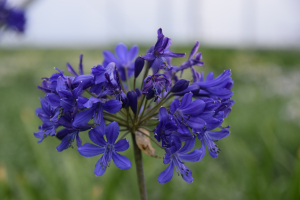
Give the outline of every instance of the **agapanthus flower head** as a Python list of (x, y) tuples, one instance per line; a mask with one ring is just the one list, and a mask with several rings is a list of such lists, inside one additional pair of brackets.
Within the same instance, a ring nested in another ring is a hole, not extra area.
[[(131, 133), (136, 156), (140, 150), (153, 157), (159, 158), (151, 144), (156, 144), (166, 152), (162, 163), (170, 165), (158, 175), (158, 182), (163, 184), (171, 180), (175, 171), (188, 183), (193, 181), (192, 173), (187, 166), (189, 162), (196, 162), (202, 160), (207, 148), (211, 157), (217, 158), (221, 149), (216, 145), (217, 141), (229, 135), (229, 127), (222, 126), (224, 119), (230, 114), (232, 105), (236, 102), (231, 99), (233, 82), (230, 70), (226, 70), (215, 79), (212, 71), (206, 77), (195, 69), (194, 65), (202, 66), (202, 53), (196, 53), (200, 45), (197, 41), (191, 52), (188, 60), (178, 67), (171, 63), (171, 57), (182, 57), (184, 54), (170, 52), (171, 39), (164, 36), (160, 28), (157, 33), (158, 37), (156, 44), (148, 50), (147, 55), (136, 58), (138, 48), (134, 45), (129, 51), (124, 44), (118, 44), (115, 49), (116, 55), (108, 51), (103, 52), (105, 59), (102, 65), (98, 64), (92, 68), (90, 73), (83, 74), (83, 55), (80, 56), (78, 73), (68, 62), (67, 67), (68, 73), (55, 67), (57, 71), (48, 78), (42, 78), (42, 85), (37, 87), (46, 94), (40, 99), (41, 108), (36, 109), (36, 114), (43, 121), (34, 135), (39, 143), (49, 136), (54, 136), (62, 141), (56, 148), (58, 152), (77, 146), (80, 154), (87, 157), (102, 155), (96, 164), (94, 172), (97, 176), (103, 175), (112, 160), (117, 167), (123, 170), (131, 168), (131, 163), (128, 158), (117, 153), (128, 149), (130, 143), (124, 138)], [(193, 81), (178, 78), (178, 74), (188, 68), (192, 69)], [(90, 139), (95, 144), (82, 142), (81, 137), (87, 131)], [(197, 137), (201, 142), (201, 146), (195, 148), (195, 141)], [(149, 75), (150, 68), (154, 69), (153, 74)], [(134, 72), (133, 81), (129, 79)], [(72, 144), (76, 141), (76, 145)]]
[(25, 14), (24, 10), (20, 9), (13, 8), (8, 6), (6, 2), (7, 2), (6, 0), (2, 0), (0, 3), (0, 28), (3, 26), (8, 29), (15, 30), (16, 32), (23, 33), (25, 29), (25, 22), (26, 24)]

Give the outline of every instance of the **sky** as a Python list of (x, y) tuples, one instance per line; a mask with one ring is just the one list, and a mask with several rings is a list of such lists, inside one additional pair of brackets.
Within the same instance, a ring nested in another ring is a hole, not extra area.
[[(156, 40), (156, 32), (158, 28), (162, 28), (165, 35), (171, 38), (174, 45), (191, 44), (197, 41), (206, 46), (248, 48), (246, 47), (271, 48), (300, 48), (300, 0), (229, 0), (225, 1), (217, 0), (128, 0), (124, 1), (118, 0), (34, 0), (26, 9), (27, 23), (27, 28), (24, 35), (14, 34), (10, 32), (2, 34), (0, 40), (0, 47), (20, 47), (63, 48), (86, 47), (95, 47), (111, 45), (121, 42), (129, 44), (153, 44)], [(27, 0), (7, 0), (10, 4), (16, 6)]]

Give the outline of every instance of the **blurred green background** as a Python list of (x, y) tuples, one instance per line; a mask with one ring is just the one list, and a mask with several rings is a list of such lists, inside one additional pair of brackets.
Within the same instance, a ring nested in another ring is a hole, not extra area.
[[(225, 125), (231, 125), (231, 135), (217, 143), (222, 151), (217, 159), (213, 159), (207, 154), (201, 162), (186, 164), (193, 172), (194, 182), (190, 184), (186, 183), (174, 173), (173, 179), (165, 185), (160, 185), (157, 180), (159, 173), (167, 167), (160, 160), (144, 155), (144, 167), (149, 199), (175, 200), (180, 199), (201, 199), (226, 200), (241, 199), (245, 200), (268, 199), (300, 199), (300, 67), (300, 51), (270, 50), (246, 50), (214, 49), (202, 48), (204, 68), (198, 67), (199, 71), (203, 70), (206, 73), (213, 70), (217, 76), (225, 69), (232, 68), (232, 76), (235, 83), (233, 89), (234, 93), (233, 98), (236, 102), (229, 117), (225, 121)], [(89, 72), (91, 67), (102, 62), (102, 50), (36, 50), (0, 50), (0, 153), (0, 200), (20, 199), (29, 200), (41, 199), (45, 200), (120, 199), (139, 199), (136, 177), (132, 145), (124, 154), (130, 158), (133, 164), (131, 169), (123, 171), (112, 165), (102, 177), (94, 177), (94, 165), (100, 157), (87, 158), (80, 156), (75, 148), (58, 153), (55, 147), (61, 142), (55, 138), (48, 138), (39, 144), (33, 134), (41, 122), (34, 112), (35, 108), (40, 106), (38, 97), (44, 94), (36, 88), (41, 82), (41, 77), (48, 77), (55, 72), (53, 67), (57, 67), (66, 71), (65, 63), (69, 62), (74, 66), (78, 66), (79, 54), (84, 53), (84, 60), (85, 72)], [(176, 47), (173, 52), (190, 52), (190, 47)], [(179, 64), (185, 59), (173, 59), (174, 64)], [(83, 143), (88, 142), (87, 135), (82, 133)], [(156, 154), (163, 155), (159, 150)], [(201, 143), (197, 142), (198, 149)]]

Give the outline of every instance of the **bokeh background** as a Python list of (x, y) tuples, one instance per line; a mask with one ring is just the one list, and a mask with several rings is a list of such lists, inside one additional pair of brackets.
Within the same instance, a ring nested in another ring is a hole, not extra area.
[[(137, 43), (140, 47), (140, 55), (144, 54), (147, 48), (156, 42), (156, 30), (161, 27), (165, 35), (171, 38), (173, 43), (171, 49), (175, 52), (184, 52), (189, 53), (196, 40), (200, 42), (205, 67), (197, 69), (206, 73), (212, 71), (217, 75), (227, 68), (232, 69), (232, 77), (235, 82), (233, 98), (236, 102), (225, 124), (231, 126), (231, 135), (217, 143), (222, 151), (216, 160), (206, 155), (201, 162), (187, 164), (193, 173), (194, 183), (188, 184), (174, 174), (173, 180), (164, 185), (160, 185), (157, 180), (158, 175), (166, 167), (161, 160), (143, 155), (149, 199), (201, 199), (224, 200), (243, 199), (247, 200), (268, 199), (300, 199), (300, 11), (300, 2), (296, 0), (232, 0), (224, 1), (194, 0), (160, 0), (144, 1), (90, 0), (86, 1), (72, 0), (34, 0), (26, 7), (27, 29), (23, 35), (10, 32), (1, 33), (0, 44), (0, 200), (16, 199), (35, 200), (129, 199), (139, 199), (134, 164), (130, 170), (122, 171), (112, 165), (102, 177), (95, 177), (93, 170), (98, 157), (89, 158), (81, 157), (75, 148), (58, 153), (55, 148), (60, 142), (54, 138), (49, 138), (38, 144), (33, 134), (41, 122), (34, 114), (34, 109), (40, 106), (38, 97), (44, 94), (36, 88), (41, 83), (41, 77), (49, 77), (54, 71), (53, 66), (64, 70), (67, 61), (74, 66), (78, 65), (79, 55), (83, 52), (85, 71), (102, 62), (102, 50), (107, 49), (112, 50), (117, 43), (122, 42), (129, 46)], [(23, 4), (25, 0), (7, 0), (12, 5), (17, 6)], [(131, 146), (124, 154), (133, 161), (133, 150)], [(178, 65), (186, 59), (173, 59), (173, 63)], [(88, 137), (82, 133), (83, 142), (88, 142)], [(185, 73), (185, 78), (189, 79), (190, 73)], [(157, 154), (164, 155), (158, 149)]]

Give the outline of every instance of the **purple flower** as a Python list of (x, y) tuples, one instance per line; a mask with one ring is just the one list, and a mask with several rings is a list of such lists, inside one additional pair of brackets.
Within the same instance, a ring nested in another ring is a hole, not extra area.
[(41, 119), (43, 123), (39, 128), (39, 132), (35, 132), (34, 135), (35, 137), (40, 139), (38, 143), (42, 142), (45, 137), (50, 136), (55, 136), (56, 134), (56, 129), (60, 126), (68, 127), (72, 127), (71, 123), (68, 117), (68, 115), (64, 115), (62, 112), (62, 108), (60, 105), (59, 98), (52, 98), (56, 95), (49, 93), (51, 94), (46, 94), (44, 99), (40, 98), (41, 104), (41, 108), (37, 108), (36, 111), (36, 115)]
[(170, 120), (170, 117), (165, 107), (161, 107), (159, 110), (159, 118), (158, 116), (159, 123), (156, 127), (154, 131), (155, 137), (156, 138), (158, 142), (162, 141), (162, 146), (165, 147), (170, 147), (171, 143), (170, 142), (170, 137), (172, 134), (177, 132), (177, 127), (174, 122), (175, 121)]
[(88, 101), (83, 106), (90, 109), (88, 109), (80, 112), (75, 115), (74, 120), (72, 124), (75, 127), (82, 127), (87, 124), (87, 123), (93, 116), (93, 121), (96, 126), (100, 126), (100, 129), (104, 129), (105, 125), (103, 117), (103, 110), (113, 114), (118, 112), (122, 107), (122, 104), (117, 100), (112, 99), (112, 100), (103, 99), (99, 99), (92, 96), (91, 96)]
[(208, 148), (210, 156), (213, 158), (214, 158), (218, 157), (218, 153), (221, 151), (215, 143), (215, 141), (217, 141), (229, 135), (229, 126), (227, 127), (219, 127), (222, 129), (219, 131), (202, 131), (199, 133), (198, 134), (198, 138), (201, 142), (202, 143), (201, 150), (203, 153), (200, 158), (200, 160), (203, 158), (206, 152), (206, 147)]
[(146, 55), (140, 57), (148, 61), (153, 61), (153, 65), (155, 63), (159, 63), (159, 68), (157, 69), (166, 69), (170, 70), (171, 68), (168, 64), (166, 60), (167, 57), (184, 57), (185, 55), (185, 53), (174, 53), (166, 50), (171, 46), (171, 39), (167, 37), (164, 36), (162, 32), (162, 29), (161, 28), (157, 30), (158, 37), (157, 41), (153, 49), (153, 51), (151, 47), (150, 49)]
[[(180, 71), (181, 69), (181, 75), (182, 77), (183, 70), (188, 68), (192, 68), (191, 69), (193, 76), (194, 82), (197, 82), (199, 75), (199, 74), (193, 67), (194, 65), (203, 66), (204, 64), (204, 62), (199, 59), (202, 59), (202, 53), (200, 53), (200, 52), (196, 54), (196, 52), (197, 52), (200, 45), (198, 41), (197, 41), (195, 45), (191, 51), (190, 55), (188, 60), (182, 64), (179, 68)], [(197, 55), (193, 58), (195, 54)]]
[(196, 82), (190, 85), (184, 90), (180, 92), (174, 93), (174, 95), (182, 96), (188, 92), (192, 92), (195, 98), (196, 97), (205, 97), (217, 99), (229, 99), (232, 97), (233, 93), (231, 90), (233, 85), (233, 81), (231, 77), (231, 70), (229, 69), (227, 70), (226, 70), (220, 75), (216, 78), (214, 78), (214, 76), (212, 72), (210, 72), (207, 76), (205, 81), (202, 73), (198, 83)]
[(103, 62), (103, 66), (106, 67), (109, 63), (113, 62), (115, 63), (119, 73), (122, 80), (122, 81), (126, 81), (126, 69), (127, 71), (127, 75), (129, 79), (132, 75), (134, 71), (134, 58), (137, 56), (138, 52), (138, 48), (136, 45), (132, 46), (129, 50), (127, 50), (127, 46), (121, 43), (115, 47), (115, 49), (116, 57), (112, 52), (108, 51), (103, 51), (104, 60)]
[(231, 90), (233, 85), (233, 81), (231, 77), (231, 70), (229, 69), (227, 70), (226, 70), (220, 75), (216, 78), (214, 78), (214, 76), (212, 72), (209, 73), (206, 78), (206, 81), (204, 81), (203, 75), (202, 73), (202, 77), (199, 82), (195, 83), (200, 86), (200, 90), (199, 92), (196, 96), (202, 97), (206, 97), (224, 99), (229, 99), (234, 94)]
[(184, 180), (188, 183), (194, 182), (193, 181), (192, 172), (185, 165), (182, 161), (192, 162), (196, 162), (201, 160), (202, 151), (196, 148), (193, 152), (187, 153), (192, 150), (195, 144), (195, 138), (185, 141), (185, 143), (183, 147), (181, 147), (182, 141), (177, 137), (173, 137), (173, 146), (168, 149), (166, 149), (166, 153), (164, 158), (163, 163), (166, 164), (170, 163), (168, 167), (162, 172), (160, 174), (158, 178), (159, 183), (162, 184), (169, 182), (172, 178), (174, 173), (174, 167), (179, 176), (180, 174)]
[(115, 63), (111, 62), (113, 63), (109, 63), (105, 68), (106, 69), (105, 76), (107, 81), (106, 88), (106, 89), (111, 91), (114, 95), (116, 100), (122, 102), (122, 107), (126, 107), (125, 108), (129, 106), (127, 97), (125, 93), (123, 92), (120, 81), (118, 72), (115, 68)]
[(91, 126), (89, 125), (85, 125), (85, 126), (78, 128), (73, 127), (71, 128), (66, 128), (59, 131), (57, 133), (56, 137), (61, 140), (62, 140), (60, 144), (56, 148), (58, 152), (60, 152), (71, 147), (73, 148), (72, 144), (76, 137), (76, 141), (77, 147), (83, 146), (82, 145), (82, 141), (80, 137), (79, 136), (79, 132), (81, 131), (85, 131), (91, 128)]
[[(83, 54), (80, 54), (79, 59), (79, 73), (80, 75), (84, 75), (83, 68)], [(71, 65), (72, 64), (68, 63), (66, 65), (69, 72), (76, 76), (78, 76), (78, 75), (77, 73)]]
[(0, 28), (3, 24), (6, 28), (10, 29), (23, 33), (25, 29), (25, 24), (26, 22), (25, 15), (24, 11), (20, 9), (10, 8), (6, 5), (6, 0), (0, 2)]
[(172, 120), (174, 120), (179, 132), (183, 134), (190, 134), (189, 126), (191, 129), (192, 127), (192, 131), (195, 132), (200, 129), (201, 129), (206, 125), (206, 121), (201, 118), (201, 114), (205, 111), (206, 103), (202, 100), (198, 100), (192, 101), (192, 97), (193, 95), (192, 93), (188, 93), (183, 96), (181, 103), (178, 99), (174, 99), (170, 107), (170, 112)]
[(127, 150), (129, 148), (129, 144), (126, 139), (122, 139), (117, 142), (116, 141), (119, 134), (119, 126), (117, 122), (111, 122), (105, 129), (105, 133), (107, 140), (106, 142), (102, 135), (89, 135), (92, 142), (98, 145), (87, 143), (77, 149), (82, 156), (88, 157), (92, 157), (101, 154), (103, 154), (96, 164), (94, 172), (96, 176), (102, 176), (105, 172), (107, 167), (109, 167), (112, 159), (117, 167), (122, 170), (128, 169), (132, 166), (130, 160), (126, 157), (117, 153), (118, 152)]
[(62, 77), (59, 77), (57, 80), (57, 86), (56, 90), (59, 96), (55, 96), (55, 94), (53, 93), (48, 94), (49, 98), (51, 95), (52, 99), (54, 99), (58, 97), (60, 98), (60, 105), (62, 106), (63, 110), (64, 113), (70, 111), (75, 114), (77, 112), (78, 108), (80, 109), (84, 109), (84, 108), (83, 104), (87, 102), (88, 99), (84, 97), (81, 96), (81, 95), (83, 91), (83, 85), (81, 82), (77, 87), (73, 89), (68, 87), (67, 85), (72, 86), (71, 84), (66, 84), (66, 82), (70, 82), (69, 80), (65, 81)]
[(165, 74), (155, 74), (153, 75), (147, 76), (144, 81), (144, 85), (142, 91), (143, 94), (147, 94), (147, 99), (151, 99), (151, 98), (155, 97), (155, 102), (157, 99), (160, 95), (163, 89), (166, 91), (169, 91), (170, 87), (171, 87), (172, 83), (167, 77)]

